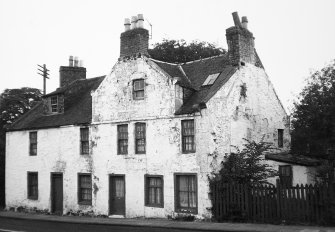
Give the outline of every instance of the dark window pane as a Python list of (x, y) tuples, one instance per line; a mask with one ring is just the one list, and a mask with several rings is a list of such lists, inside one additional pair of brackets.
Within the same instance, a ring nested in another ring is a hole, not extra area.
[(146, 124), (144, 123), (136, 123), (135, 126), (135, 141), (136, 153), (145, 153), (146, 149), (146, 130), (145, 131)]
[(182, 151), (185, 152), (194, 152), (195, 150), (194, 131), (194, 120), (183, 120), (182, 123)]
[(118, 134), (118, 154), (128, 154), (128, 125), (119, 125), (117, 126)]
[(197, 189), (196, 176), (194, 175), (178, 175), (176, 178), (177, 184), (176, 189), (177, 187), (177, 208), (180, 209), (186, 210), (190, 212), (195, 212), (197, 207)]
[(142, 79), (138, 80), (134, 80), (133, 83), (133, 93), (134, 99), (143, 99), (144, 97), (144, 80)]
[(30, 155), (33, 156), (37, 155), (37, 132), (30, 132), (29, 134), (30, 150), (29, 148), (30, 152)]
[(157, 206), (162, 207), (163, 205), (163, 178), (161, 177), (146, 177), (146, 205), (154, 207)]
[(28, 173), (28, 198), (31, 199), (38, 199), (38, 173)]
[(80, 134), (81, 150), (81, 154), (89, 154), (89, 128), (80, 128)]
[(79, 199), (79, 203), (87, 204), (91, 204), (92, 198), (92, 188), (91, 175), (83, 174), (82, 174), (78, 176), (79, 178), (78, 185), (79, 183), (78, 189), (79, 193), (78, 194)]
[(281, 129), (278, 129), (278, 147), (282, 148), (283, 146), (283, 131), (285, 130)]

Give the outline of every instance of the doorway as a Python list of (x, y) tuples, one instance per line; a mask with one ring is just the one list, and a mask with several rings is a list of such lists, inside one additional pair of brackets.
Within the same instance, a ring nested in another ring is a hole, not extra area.
[(63, 214), (63, 174), (59, 173), (51, 173), (51, 212), (57, 214)]
[(109, 180), (109, 214), (112, 215), (125, 215), (125, 176), (123, 175), (110, 175)]

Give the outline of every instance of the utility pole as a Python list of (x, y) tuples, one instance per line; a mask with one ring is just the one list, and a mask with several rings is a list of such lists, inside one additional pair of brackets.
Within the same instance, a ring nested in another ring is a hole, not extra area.
[(41, 75), (43, 78), (43, 95), (46, 95), (46, 79), (49, 79), (48, 75), (49, 75), (48, 71), (49, 71), (46, 67), (46, 66), (44, 63), (42, 67), (42, 65), (38, 65), (39, 67), (38, 66), (38, 71), (42, 72), (37, 74)]

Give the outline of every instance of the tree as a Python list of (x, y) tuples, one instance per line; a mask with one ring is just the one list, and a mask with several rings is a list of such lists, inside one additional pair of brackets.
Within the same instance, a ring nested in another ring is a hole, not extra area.
[(313, 72), (307, 79), (307, 84), (299, 95), (299, 99), (295, 102), (292, 117), (292, 151), (296, 154), (308, 154), (312, 156), (323, 156), (329, 149), (334, 151), (335, 137), (335, 59), (330, 64), (318, 71)]
[(4, 91), (0, 96), (0, 207), (4, 205), (4, 193), (5, 185), (4, 187), (5, 163), (5, 130), (7, 126), (11, 124), (19, 117), (25, 113), (35, 105), (41, 98), (41, 93), (39, 89), (25, 87), (20, 89), (5, 89)]
[(261, 141), (260, 142), (250, 141), (245, 139), (246, 143), (244, 144), (244, 148), (241, 150), (236, 147), (237, 152), (226, 156), (224, 161), (222, 161), (222, 165), (221, 169), (219, 173), (215, 174), (214, 181), (222, 181), (226, 183), (238, 183), (243, 184), (258, 183), (256, 184), (267, 183), (268, 178), (277, 176), (278, 175), (277, 171), (273, 169), (270, 165), (264, 162), (264, 154), (269, 151), (273, 149), (272, 144)]
[(188, 44), (183, 40), (171, 40), (163, 39), (162, 43), (156, 43), (153, 49), (149, 49), (149, 53), (152, 58), (155, 59), (171, 63), (183, 63), (191, 61), (218, 55), (225, 54), (226, 52), (224, 49), (216, 47), (215, 45), (207, 42), (199, 41), (194, 41)]

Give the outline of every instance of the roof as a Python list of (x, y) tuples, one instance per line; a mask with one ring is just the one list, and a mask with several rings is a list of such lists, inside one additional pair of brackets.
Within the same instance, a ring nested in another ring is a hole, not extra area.
[[(180, 77), (180, 79), (177, 83), (184, 87), (194, 90), (190, 96), (182, 106), (176, 113), (178, 115), (186, 114), (190, 114), (195, 112), (199, 110), (199, 105), (207, 102), (229, 79), (233, 75), (237, 69), (237, 67), (232, 66), (228, 58), (228, 54), (221, 55), (212, 57), (198, 60), (181, 64), (173, 64), (150, 59), (154, 62), (162, 69), (172, 77)], [(213, 85), (206, 86), (202, 86), (208, 76), (216, 73), (220, 73)]]
[(9, 131), (20, 130), (38, 129), (45, 128), (56, 127), (68, 125), (74, 125), (87, 124), (91, 122), (92, 116), (92, 104), (91, 91), (96, 89), (101, 83), (105, 76), (99, 77), (74, 81), (70, 85), (66, 86), (46, 95), (45, 97), (57, 94), (64, 94), (64, 113), (51, 115), (47, 115), (43, 114), (43, 103), (41, 102), (37, 104), (34, 108), (25, 114), (16, 121), (9, 129)]
[(265, 157), (266, 159), (276, 161), (282, 162), (299, 165), (306, 166), (317, 166), (321, 164), (321, 161), (317, 159), (305, 156), (303, 156), (293, 155), (288, 153), (282, 152), (284, 153), (270, 154), (266, 154)]

